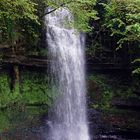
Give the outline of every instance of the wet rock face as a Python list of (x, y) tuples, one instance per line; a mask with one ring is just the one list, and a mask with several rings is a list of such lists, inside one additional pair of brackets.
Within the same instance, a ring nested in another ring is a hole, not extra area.
[[(134, 98), (132, 93), (127, 94), (127, 90), (126, 87), (131, 88), (129, 84), (127, 85), (126, 81), (127, 82), (129, 82), (129, 80), (125, 81), (126, 85), (121, 81), (120, 85), (119, 80), (117, 81), (115, 77), (106, 79), (97, 79), (95, 74), (94, 76), (89, 79), (88, 80), (88, 101), (90, 109), (89, 108), (88, 114), (89, 112), (90, 129), (90, 133), (92, 136), (94, 140), (123, 140), (132, 139), (139, 140), (140, 138), (139, 131), (140, 133), (140, 122), (139, 118), (140, 118), (139, 106), (140, 104), (138, 95)], [(115, 95), (108, 99), (109, 96), (104, 96), (106, 92), (107, 91), (109, 91)], [(105, 103), (110, 103), (110, 106), (107, 108), (102, 108), (104, 104)], [(117, 94), (116, 90), (120, 90), (121, 91)], [(124, 86), (126, 90), (120, 89)], [(104, 98), (108, 100), (103, 100), (103, 97), (106, 97)], [(116, 83), (120, 86), (116, 86), (115, 84)], [(113, 85), (116, 88), (112, 89)], [(107, 101), (108, 102), (103, 102), (103, 101)], [(100, 106), (95, 106), (98, 105)]]
[(102, 113), (98, 111), (93, 109), (89, 109), (88, 112), (88, 118), (89, 122), (90, 132), (91, 139), (96, 139), (94, 138), (98, 136), (103, 132), (107, 132), (111, 131), (112, 128), (106, 123), (103, 121), (102, 117)]
[(135, 110), (139, 110), (140, 106), (140, 99), (139, 98), (135, 98), (121, 99), (117, 98), (113, 100), (112, 100), (111, 104), (113, 104), (111, 105), (121, 109), (126, 109)]
[(101, 101), (102, 95), (102, 90), (99, 85), (100, 84), (96, 83), (97, 82), (89, 79), (88, 79), (87, 83), (88, 87), (88, 95), (89, 101), (88, 99), (88, 104), (91, 104), (89, 103), (91, 100), (92, 103)]
[[(92, 140), (126, 140), (130, 139), (135, 140), (139, 140), (140, 138), (139, 129), (138, 119), (140, 116), (137, 116), (137, 121), (135, 116), (135, 120), (134, 121), (134, 116), (132, 116), (132, 112), (126, 112), (122, 114), (119, 111), (117, 114), (109, 113), (110, 112), (106, 113), (100, 112), (93, 109), (89, 109), (88, 112), (89, 119), (90, 133)], [(137, 125), (137, 126), (134, 125), (138, 124)], [(127, 115), (124, 115), (125, 114)]]

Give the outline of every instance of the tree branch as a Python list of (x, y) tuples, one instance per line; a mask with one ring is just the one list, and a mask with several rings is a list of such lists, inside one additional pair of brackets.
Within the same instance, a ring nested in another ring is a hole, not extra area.
[(64, 3), (60, 5), (56, 8), (54, 8), (54, 9), (50, 11), (45, 13), (42, 17), (46, 16), (46, 15), (51, 13), (55, 11), (61, 7), (62, 7), (73, 2), (76, 2), (74, 1), (70, 1), (66, 3)]

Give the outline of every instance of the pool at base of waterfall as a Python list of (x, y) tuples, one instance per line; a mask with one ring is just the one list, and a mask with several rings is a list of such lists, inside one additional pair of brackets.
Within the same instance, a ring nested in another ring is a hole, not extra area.
[[(3, 111), (3, 116), (1, 115), (2, 113), (0, 113), (0, 140), (47, 140), (48, 136), (48, 124), (47, 120), (48, 120), (47, 110), (43, 107), (29, 107), (25, 110), (9, 111)], [(139, 128), (124, 129), (110, 126), (110, 124), (105, 121), (103, 117), (103, 113), (94, 110), (90, 110), (88, 114), (91, 116), (89, 116), (90, 121), (89, 123), (91, 140), (138, 140), (140, 139)]]

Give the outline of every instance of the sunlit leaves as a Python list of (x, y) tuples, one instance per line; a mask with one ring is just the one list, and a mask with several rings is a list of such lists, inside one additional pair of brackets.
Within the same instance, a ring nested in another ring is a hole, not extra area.
[(139, 41), (140, 39), (140, 1), (138, 0), (132, 0), (134, 1), (128, 0), (111, 0), (109, 3), (105, 4), (103, 4), (106, 10), (105, 17), (105, 26), (106, 26), (111, 29), (112, 33), (112, 35), (117, 34), (121, 35), (124, 39), (123, 40), (121, 37), (121, 41), (119, 41), (119, 43), (123, 43), (123, 41), (122, 40), (127, 41)]
[(22, 20), (31, 20), (36, 22), (37, 24), (38, 22), (38, 18), (35, 13), (36, 13), (36, 7), (35, 9), (36, 4), (33, 2), (29, 0), (0, 0), (0, 33), (2, 34), (2, 38), (1, 38), (0, 42), (6, 41), (7, 42), (13, 43), (15, 39), (20, 38), (18, 37), (22, 35), (19, 32), (19, 30), (22, 30), (22, 27), (19, 26), (19, 22)]
[(1, 8), (0, 17), (1, 19), (3, 15), (4, 16), (8, 18), (10, 18), (14, 20), (14, 19), (27, 18), (33, 19), (37, 20), (37, 16), (35, 16), (35, 11), (36, 13), (35, 5), (37, 5), (29, 0), (1, 0), (0, 2)]
[(131, 73), (136, 74), (140, 74), (140, 68), (138, 68), (136, 69)]
[[(27, 25), (22, 26), (24, 24), (36, 23), (38, 24), (43, 23), (42, 21), (43, 19), (41, 15), (44, 11), (45, 13), (45, 7), (51, 7), (54, 9), (56, 9), (60, 7), (67, 7), (73, 13), (75, 21), (72, 25), (73, 26), (79, 30), (82, 31), (88, 31), (90, 30), (89, 21), (91, 19), (97, 19), (96, 12), (93, 7), (94, 7), (96, 0), (41, 0), (43, 1), (37, 0), (0, 0), (0, 10), (1, 8), (0, 15), (0, 24), (1, 24), (0, 28), (0, 32), (2, 37), (0, 41), (1, 42), (11, 42), (11, 43), (18, 38), (19, 38), (18, 35), (20, 35), (26, 30), (25, 27)], [(33, 27), (32, 27), (30, 28), (35, 28)], [(33, 29), (32, 29), (30, 30), (35, 30)], [(35, 36), (40, 36), (38, 35), (37, 35)]]
[[(106, 11), (104, 15), (104, 25), (102, 25), (110, 31), (110, 35), (116, 37), (118, 46), (116, 46), (116, 50), (117, 50), (124, 47), (128, 47), (130, 55), (132, 54), (134, 49), (135, 50), (139, 49), (140, 37), (140, 0), (107, 0), (109, 1), (105, 4), (106, 3), (101, 3), (104, 7)], [(135, 70), (134, 73), (136, 73), (140, 72), (140, 70), (139, 68)], [(137, 56), (136, 57), (137, 59)]]
[(73, 13), (75, 21), (73, 24), (73, 26), (79, 30), (84, 31), (85, 31), (85, 32), (90, 30), (89, 21), (91, 19), (95, 19), (96, 21), (97, 17), (97, 12), (93, 9), (95, 8), (93, 8), (96, 3), (96, 0), (46, 0), (46, 4), (50, 7), (56, 8), (56, 9), (60, 7), (66, 7)]

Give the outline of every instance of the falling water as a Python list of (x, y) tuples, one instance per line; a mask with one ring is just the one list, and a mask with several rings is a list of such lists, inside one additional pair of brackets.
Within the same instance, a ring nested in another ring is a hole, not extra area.
[(50, 66), (51, 72), (53, 76), (55, 86), (57, 89), (57, 93), (55, 94), (55, 98), (54, 105), (52, 109), (53, 113), (50, 119), (50, 124), (49, 122), (50, 127), (49, 140), (89, 140), (88, 128), (87, 124), (86, 111), (86, 102), (85, 95), (86, 91), (85, 82), (84, 56), (84, 35), (79, 33), (75, 30), (71, 28), (65, 26), (73, 21), (73, 16), (67, 8), (61, 8), (50, 14), (45, 17), (45, 22), (47, 30), (47, 41), (51, 62)]

